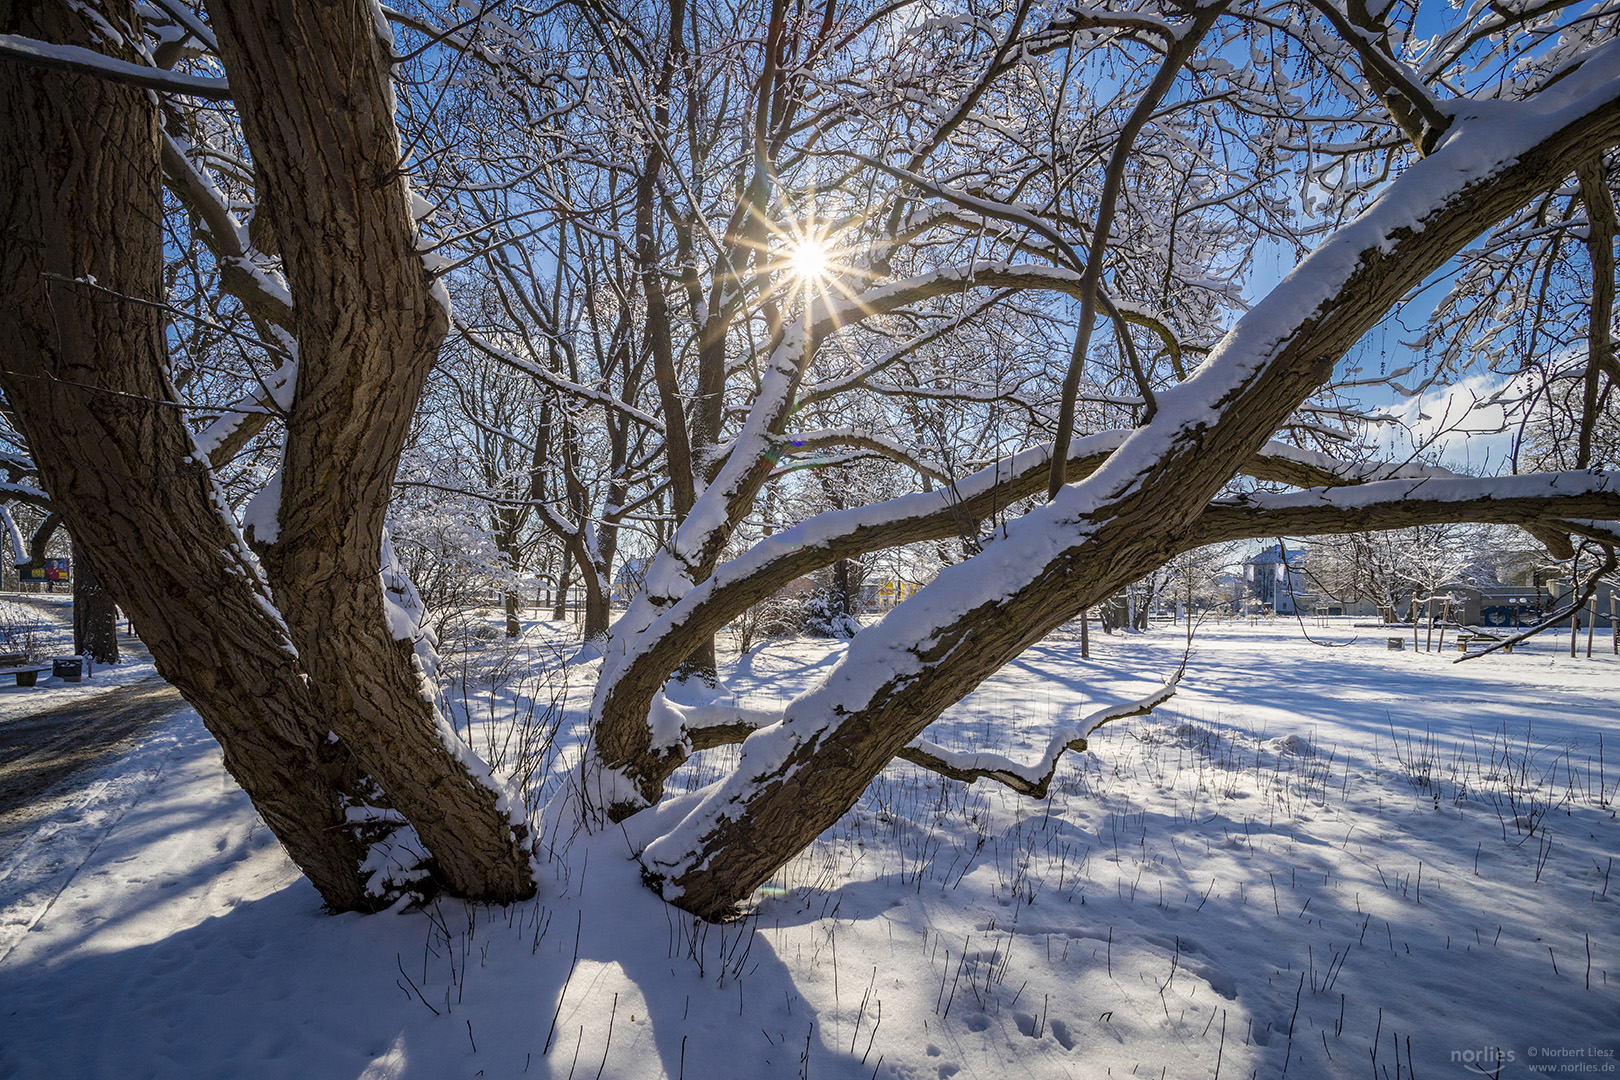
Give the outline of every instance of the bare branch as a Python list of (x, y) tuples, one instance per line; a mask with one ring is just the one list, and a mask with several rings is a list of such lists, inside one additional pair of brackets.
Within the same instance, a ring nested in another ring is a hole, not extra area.
[(1046, 797), (1058, 764), (1065, 751), (1083, 752), (1088, 748), (1087, 736), (1109, 721), (1147, 714), (1174, 695), (1180, 678), (1180, 672), (1160, 689), (1142, 698), (1095, 711), (1075, 725), (1062, 727), (1050, 738), (1047, 750), (1038, 763), (1024, 764), (992, 752), (963, 753), (952, 751), (920, 738), (912, 741), (898, 752), (897, 757), (949, 778), (969, 783), (982, 779), (994, 780), (1021, 794), (1040, 799)]
[(16, 35), (0, 34), (0, 57), (29, 66), (58, 70), (168, 93), (219, 101), (232, 101), (232, 91), (224, 79), (185, 75), (147, 65), (127, 62), (88, 48), (65, 44), (50, 43)]

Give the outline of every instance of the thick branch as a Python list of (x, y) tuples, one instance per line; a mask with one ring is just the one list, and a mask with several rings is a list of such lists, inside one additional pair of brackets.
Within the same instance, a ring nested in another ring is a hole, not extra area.
[[(1431, 95), (1403, 66), (1369, 37), (1370, 29), (1355, 25), (1335, 5), (1334, 0), (1312, 0), (1313, 6), (1327, 18), (1342, 39), (1354, 49), (1362, 62), (1364, 76), (1372, 89), (1385, 104), (1419, 153), (1428, 153), (1450, 122), (1450, 118), (1440, 111)], [(1359, 5), (1363, 23), (1376, 25), (1376, 21), (1366, 14), (1365, 5)]]
[(644, 849), (642, 862), (674, 903), (711, 918), (729, 911), (857, 800), (872, 776), (946, 708), (1063, 621), (1163, 563), (1184, 543), (1218, 489), (1331, 374), (1339, 358), (1401, 298), (1491, 225), (1508, 216), (1587, 157), (1620, 141), (1620, 78), (1577, 73), (1526, 104), (1490, 103), (1489, 118), (1457, 121), (1444, 144), (1395, 180), (1373, 207), (1322, 245), (1235, 326), (1192, 378), (1160, 395), (1158, 413), (1093, 475), (1027, 516), (978, 556), (946, 570), (924, 591), (930, 602), (904, 605), (861, 634), (820, 684), (788, 706), (785, 722), (746, 741), (737, 772), (713, 787), (672, 831)]
[[(1074, 345), (1063, 384), (1047, 493), (1053, 499), (1065, 482), (1068, 445), (1073, 432), (1077, 394), (1097, 309), (1103, 259), (1107, 249), (1115, 207), (1123, 183), (1125, 168), (1137, 138), (1214, 22), (1227, 5), (1225, 0), (1198, 11), (1170, 46), (1153, 81), (1149, 84), (1119, 133), (1108, 164), (1080, 290), (1080, 308)], [(1150, 417), (1156, 408), (1149, 385), (1133, 357), (1133, 368)]]
[[(824, 513), (767, 538), (693, 588), (646, 629), (603, 672), (593, 710), (600, 756), (611, 767), (628, 769), (649, 802), (657, 801), (663, 780), (686, 757), (678, 730), (670, 728), (670, 739), (655, 744), (646, 721), (656, 694), (698, 640), (707, 637), (797, 578), (838, 562), (880, 550), (963, 535), (978, 536), (981, 522), (1006, 513), (1014, 503), (1037, 494), (1048, 479), (1050, 447), (1037, 446), (932, 492), (911, 494), (869, 506)], [(1303, 487), (1375, 481), (1397, 476), (1452, 475), (1447, 471), (1427, 466), (1341, 463), (1323, 454), (1270, 442), (1241, 470), (1258, 479)], [(1110, 431), (1080, 439), (1070, 445), (1070, 475), (1090, 475), (1125, 441), (1128, 431)]]
[[(163, 315), (155, 303), (114, 303), (75, 282), (92, 279), (116, 295), (148, 300), (162, 295), (162, 210), (155, 184), (159, 130), (151, 95), (114, 82), (22, 68), (0, 63), (0, 95), (9, 111), (0, 131), (0, 328), (5, 358), (0, 375), (9, 405), (72, 534), (87, 548), (97, 576), (133, 619), (164, 677), (180, 689), (220, 740), (226, 766), (329, 905), (338, 911), (374, 906), (358, 870), (366, 849), (346, 823), (341, 787), (323, 772), (327, 732), (258, 570), (221, 514), (220, 492), (195, 455), (166, 374)], [(12, 26), (55, 41), (95, 42), (99, 37), (82, 5), (12, 5)], [(134, 22), (132, 9), (115, 3), (103, 9), (108, 19)]]
[(223, 288), (240, 301), (251, 316), (291, 331), (295, 329), (291, 298), (282, 284), (273, 280), (257, 265), (246, 239), (246, 232), (225, 204), (222, 194), (194, 165), (171, 136), (166, 135), (160, 145), (163, 169), (169, 190), (206, 225), (201, 234), (214, 253), (219, 264)]
[(221, 79), (185, 75), (163, 69), (117, 59), (88, 48), (47, 42), (16, 35), (0, 34), (0, 57), (18, 64), (85, 75), (117, 83), (211, 100), (229, 101), (232, 97), (231, 88)]
[[(1601, 154), (1582, 163), (1577, 171), (1582, 201), (1586, 209), (1588, 221), (1586, 244), (1593, 270), (1593, 292), (1588, 325), (1588, 360), (1583, 382), (1582, 406), (1576, 464), (1583, 468), (1591, 464), (1593, 434), (1602, 414), (1607, 395), (1620, 380), (1620, 363), (1616, 362), (1612, 331), (1616, 276), (1614, 245), (1620, 225)], [(1603, 378), (1609, 379), (1608, 392), (1602, 389)]]
[(1385, 481), (1352, 488), (1320, 489), (1215, 502), (1207, 508), (1183, 540), (1184, 550), (1236, 539), (1280, 535), (1310, 535), (1389, 530), (1446, 522), (1467, 522), (1520, 525), (1558, 523), (1561, 528), (1583, 533), (1590, 530), (1580, 519), (1620, 518), (1620, 480), (1608, 473), (1576, 471), (1489, 478), (1460, 477)]
[(922, 739), (915, 740), (898, 751), (899, 758), (952, 779), (968, 783), (983, 779), (995, 780), (1017, 792), (1037, 799), (1045, 798), (1059, 762), (1066, 751), (1083, 752), (1087, 747), (1087, 737), (1106, 722), (1146, 714), (1174, 695), (1180, 674), (1154, 693), (1131, 702), (1105, 708), (1088, 715), (1077, 725), (1063, 727), (1054, 733), (1042, 758), (1034, 764), (1024, 764), (994, 753), (982, 752), (967, 754), (952, 751)]

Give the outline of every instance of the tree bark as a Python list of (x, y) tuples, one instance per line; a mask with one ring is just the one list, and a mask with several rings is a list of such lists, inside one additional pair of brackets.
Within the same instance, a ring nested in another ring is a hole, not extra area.
[[(86, 77), (0, 70), (18, 118), (4, 133), (3, 339), (9, 363), (0, 378), (42, 466), (41, 477), (103, 582), (137, 624), (164, 675), (194, 703), (224, 748), (227, 765), (331, 908), (366, 909), (384, 900), (368, 893), (358, 871), (368, 848), (347, 811), (383, 790), (429, 848), (442, 881), (453, 891), (478, 899), (507, 900), (533, 895), (527, 834), (516, 799), (508, 802), (442, 719), (423, 660), (390, 632), (381, 577), (382, 523), (403, 437), (448, 320), (416, 248), (390, 108), (390, 48), (377, 37), (370, 7), (353, 2), (317, 8), (223, 3), (212, 13), (293, 292), (302, 364), (288, 432), (278, 538), (264, 554), (275, 600), (224, 511), (225, 503), (175, 407), (163, 343), (158, 129), (150, 95)], [(48, 40), (92, 44), (97, 36), (77, 15), (49, 6), (21, 13), (7, 7), (6, 29)], [(127, 7), (109, 12), (115, 24), (135, 25)]]
[(555, 600), (551, 617), (558, 622), (568, 617), (568, 595), (571, 585), (572, 563), (572, 556), (565, 546), (560, 559), (560, 568), (557, 580)]
[[(27, 70), (0, 62), (0, 95), (7, 101), (8, 121), (0, 127), (0, 350), (6, 356), (0, 379), (57, 508), (87, 551), (97, 577), (122, 605), (152, 649), (159, 672), (191, 701), (222, 745), (226, 766), (329, 907), (338, 911), (371, 907), (358, 869), (366, 849), (346, 823), (344, 800), (331, 772), (339, 763), (323, 754), (326, 732), (258, 571), (220, 510), (224, 504), (181, 419), (167, 375), (162, 313), (150, 303), (162, 299), (162, 246), (157, 115), (149, 93), (88, 76)], [(0, 29), (44, 40), (95, 47), (98, 37), (77, 9), (65, 5), (0, 4)], [(128, 26), (134, 16), (127, 3), (105, 6), (109, 18)]]
[(506, 589), (503, 594), (503, 599), (505, 619), (505, 636), (510, 639), (519, 637), (521, 633), (521, 625), (519, 621), (519, 609), (520, 601), (518, 593), (513, 589)]
[(583, 580), (586, 592), (585, 601), (585, 614), (582, 637), (585, 642), (601, 641), (608, 634), (611, 621), (611, 588), (604, 569), (593, 565), (584, 567)]
[(377, 36), (374, 7), (356, 0), (314, 6), (286, 0), (216, 0), (208, 5), (254, 162), (262, 206), (273, 221), (294, 305), (300, 370), (288, 423), (277, 536), (262, 557), (274, 592), (328, 721), (420, 835), (450, 890), (473, 899), (508, 901), (533, 895), (528, 834), (520, 802), (506, 799), (440, 715), (412, 645), (392, 635), (378, 572), (386, 511), (400, 455), (426, 377), (448, 327), (448, 300), (420, 258), (392, 109), (392, 43)]
[(830, 596), (831, 613), (835, 616), (853, 617), (855, 605), (852, 596), (851, 565), (849, 560), (841, 559), (833, 564), (833, 580)]

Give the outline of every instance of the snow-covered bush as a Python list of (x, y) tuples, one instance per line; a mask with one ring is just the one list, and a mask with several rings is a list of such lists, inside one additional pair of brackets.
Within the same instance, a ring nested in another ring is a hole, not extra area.
[(803, 600), (800, 609), (800, 626), (803, 633), (811, 637), (852, 638), (860, 630), (856, 619), (847, 612), (839, 610), (831, 590), (819, 588)]
[(514, 577), (507, 559), (496, 547), (488, 531), (451, 511), (396, 515), (389, 521), (393, 544), (402, 568), (417, 588), (427, 610), (426, 621), (441, 639), (449, 619), (470, 609), (499, 603), (504, 591), (514, 586)]

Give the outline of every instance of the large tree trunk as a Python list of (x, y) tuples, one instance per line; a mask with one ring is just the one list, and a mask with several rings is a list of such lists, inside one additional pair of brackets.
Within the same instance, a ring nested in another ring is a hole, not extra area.
[[(368, 851), (348, 812), (379, 786), (427, 846), (447, 887), (471, 898), (508, 901), (534, 893), (521, 800), (507, 800), (437, 711), (430, 666), (396, 612), (384, 612), (382, 523), (405, 430), (448, 320), (416, 248), (390, 103), (391, 52), (364, 2), (332, 5), (219, 4), (212, 15), (293, 294), (301, 365), (287, 436), (277, 536), (262, 536), (268, 589), (173, 403), (163, 340), (158, 132), (151, 94), (92, 78), (31, 73), (0, 64), (11, 121), (3, 127), (0, 345), (8, 358), (1, 380), (41, 466), (42, 480), (106, 586), (135, 621), (163, 673), (198, 709), (224, 748), (226, 762), (285, 846), (334, 909), (375, 907), (358, 870)], [(8, 32), (90, 46), (98, 39), (77, 16), (54, 6), (0, 9)], [(128, 7), (109, 12), (114, 23), (133, 24)]]
[[(179, 417), (167, 376), (161, 301), (162, 238), (156, 114), (150, 93), (90, 77), (29, 70), (0, 62), (0, 96), (7, 102), (8, 120), (0, 128), (0, 237), (0, 379), (55, 504), (89, 554), (97, 576), (118, 599), (152, 649), (159, 672), (191, 700), (224, 749), (225, 764), (330, 908), (346, 910), (370, 906), (358, 869), (365, 850), (346, 823), (344, 802), (319, 751), (327, 733), (260, 576), (219, 508), (224, 504)], [(0, 31), (93, 48), (97, 38), (80, 14), (62, 5), (0, 4)], [(129, 6), (112, 4), (107, 12), (114, 20), (132, 18)]]
[(120, 663), (117, 635), (117, 606), (111, 594), (102, 587), (80, 543), (75, 539), (73, 546), (73, 606), (74, 651), (97, 663), (106, 665)]
[(333, 730), (349, 745), (423, 839), (450, 889), (464, 896), (507, 901), (533, 895), (528, 835), (520, 800), (508, 800), (467, 752), (440, 713), (410, 641), (394, 639), (378, 573), (386, 511), (401, 451), (425, 381), (448, 326), (448, 299), (419, 256), (391, 100), (392, 42), (379, 38), (374, 7), (361, 0), (312, 5), (283, 0), (216, 0), (209, 6), (259, 182), (261, 203), (275, 226), (294, 307), (301, 365), (287, 431), (277, 535), (263, 556), (273, 589)]

